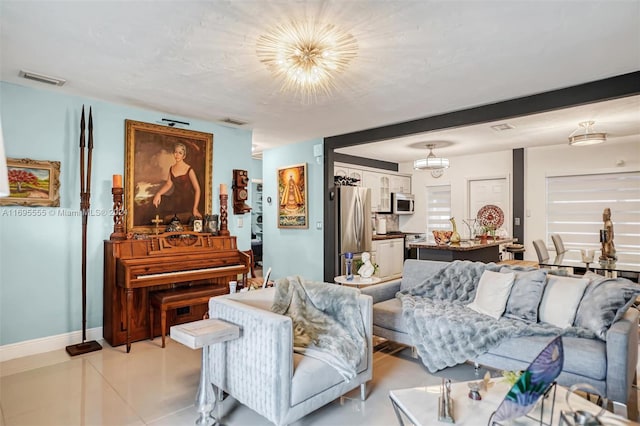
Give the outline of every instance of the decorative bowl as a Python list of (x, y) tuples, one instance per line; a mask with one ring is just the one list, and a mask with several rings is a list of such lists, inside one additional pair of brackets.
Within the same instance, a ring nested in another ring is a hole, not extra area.
[(453, 231), (447, 231), (435, 230), (433, 231), (432, 231), (436, 244), (441, 245), (442, 245), (446, 244), (450, 242), (450, 239), (453, 233)]

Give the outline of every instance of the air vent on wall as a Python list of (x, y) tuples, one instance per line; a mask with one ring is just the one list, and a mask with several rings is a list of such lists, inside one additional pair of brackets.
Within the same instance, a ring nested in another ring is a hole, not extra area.
[(247, 124), (247, 122), (245, 122), (227, 117), (227, 118), (222, 119), (221, 122), (234, 125), (237, 126), (243, 126)]
[(65, 84), (66, 80), (60, 78), (49, 76), (42, 74), (24, 70), (20, 70), (19, 75), (24, 78), (52, 85), (61, 86)]

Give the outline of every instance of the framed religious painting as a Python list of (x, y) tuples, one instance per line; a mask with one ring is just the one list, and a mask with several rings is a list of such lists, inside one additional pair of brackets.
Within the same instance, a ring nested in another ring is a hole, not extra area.
[(60, 185), (59, 177), (60, 171), (60, 161), (43, 161), (28, 159), (23, 159), (7, 158), (7, 169), (9, 185), (9, 196), (5, 197), (0, 197), (0, 205), (13, 205), (35, 207), (60, 207), (60, 197), (59, 193)]
[(185, 229), (195, 218), (202, 218), (207, 214), (211, 214), (212, 204), (212, 162), (213, 134), (129, 120), (125, 120), (126, 143), (125, 148), (125, 182), (127, 217), (126, 223), (128, 232), (139, 233), (153, 233), (157, 225), (161, 232), (177, 217)]
[(300, 164), (277, 169), (278, 195), (278, 228), (308, 228), (307, 177), (307, 166), (305, 162)]

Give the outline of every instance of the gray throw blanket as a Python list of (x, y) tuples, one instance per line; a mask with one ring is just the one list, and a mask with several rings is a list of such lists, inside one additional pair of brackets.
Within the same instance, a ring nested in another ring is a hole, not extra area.
[(464, 306), (474, 300), (477, 285), (484, 270), (498, 271), (499, 266), (492, 263), (488, 264), (466, 261), (454, 261), (425, 281), (410, 289), (399, 292), (395, 295), (402, 301), (403, 318), (408, 327), (408, 331), (424, 364), (429, 371), (433, 372), (471, 360), (493, 348), (505, 340), (514, 337), (532, 335), (574, 335), (582, 337), (594, 337), (593, 333), (584, 329), (574, 328), (563, 329), (544, 323), (531, 324), (521, 321), (502, 317), (498, 320), (476, 312)]
[(276, 292), (271, 311), (291, 317), (293, 322), (294, 342), (294, 351), (324, 361), (333, 367), (348, 381), (357, 376), (357, 366), (366, 355), (367, 343), (365, 336), (364, 323), (358, 304), (357, 298), (360, 292), (353, 288), (317, 282), (303, 281), (302, 277), (297, 276), (279, 279), (276, 283)]

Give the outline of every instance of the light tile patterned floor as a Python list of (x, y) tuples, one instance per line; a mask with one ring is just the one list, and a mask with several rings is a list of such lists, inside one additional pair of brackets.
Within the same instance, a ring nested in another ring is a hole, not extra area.
[[(103, 350), (71, 358), (62, 350), (11, 360), (0, 364), (0, 426), (72, 425), (192, 425), (198, 416), (194, 406), (194, 400), (199, 380), (200, 350), (192, 350), (169, 339), (164, 351), (157, 340), (134, 343), (130, 353), (126, 354), (123, 347), (113, 348), (103, 342)], [(410, 358), (408, 350), (394, 355), (377, 351), (374, 357), (375, 377), (369, 388), (370, 393), (366, 402), (360, 402), (358, 388), (345, 398), (336, 400), (293, 425), (391, 425), (395, 423), (394, 413), (388, 400), (388, 390), (436, 383), (425, 372), (418, 362)], [(265, 419), (230, 398), (226, 398), (220, 410), (225, 425), (270, 425)]]
[[(104, 350), (72, 358), (63, 350), (11, 360), (0, 364), (0, 426), (137, 425), (153, 425), (160, 426), (193, 425), (198, 416), (193, 403), (199, 380), (200, 350), (192, 350), (169, 339), (164, 351), (157, 340), (133, 343), (131, 354), (126, 354), (123, 347), (113, 348), (103, 342)], [(435, 384), (441, 380), (427, 374), (419, 361), (411, 358), (409, 350), (383, 346), (374, 355), (374, 379), (369, 386), (369, 395), (366, 401), (360, 401), (358, 389), (309, 415), (291, 426), (351, 426), (355, 425), (386, 426), (397, 424), (388, 396), (388, 390)], [(226, 398), (220, 409), (223, 423), (229, 426), (254, 426), (271, 425), (265, 419), (238, 403), (232, 398)], [(460, 374), (469, 374), (468, 369)]]

